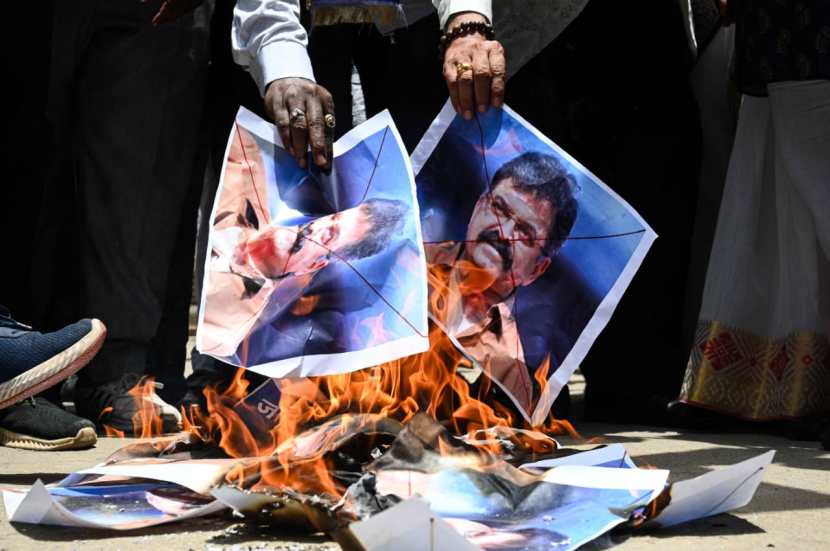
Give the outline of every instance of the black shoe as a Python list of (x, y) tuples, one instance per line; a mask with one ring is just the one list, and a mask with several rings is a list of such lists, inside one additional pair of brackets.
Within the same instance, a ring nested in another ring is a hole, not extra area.
[(55, 332), (43, 334), (13, 320), (7, 310), (0, 308), (0, 409), (5, 408), (43, 391), (67, 378), (89, 362), (99, 350), (106, 336), (106, 329), (100, 320), (88, 319), (82, 320)]
[(35, 397), (0, 411), (0, 445), (15, 448), (41, 451), (91, 448), (97, 440), (94, 424), (63, 409), (40, 397)]
[[(109, 427), (127, 435), (140, 433), (142, 429), (141, 414), (145, 410), (148, 417), (161, 419), (160, 430), (165, 433), (176, 432), (181, 429), (181, 416), (177, 409), (165, 402), (156, 394), (155, 389), (161, 386), (144, 376), (128, 373), (122, 376), (120, 380), (92, 387), (86, 386), (80, 381), (76, 384), (74, 400), (76, 411), (80, 414), (95, 420), (102, 428)], [(130, 395), (132, 388), (137, 390)], [(136, 387), (143, 387), (140, 392)]]

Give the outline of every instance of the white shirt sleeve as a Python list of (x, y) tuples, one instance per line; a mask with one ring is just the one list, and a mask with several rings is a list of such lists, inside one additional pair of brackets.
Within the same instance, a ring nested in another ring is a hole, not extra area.
[(308, 35), (300, 22), (300, 0), (237, 0), (234, 12), (231, 34), (232, 51), (235, 62), (249, 71), (258, 86), (260, 94), (264, 96), (267, 85), (277, 79), (289, 77), (300, 77), (314, 81), (314, 76), (307, 50)]
[(447, 22), (451, 16), (457, 13), (469, 11), (479, 13), (485, 16), (488, 21), (492, 22), (492, 0), (432, 0), (433, 4), (438, 12), (442, 29), (446, 27)]

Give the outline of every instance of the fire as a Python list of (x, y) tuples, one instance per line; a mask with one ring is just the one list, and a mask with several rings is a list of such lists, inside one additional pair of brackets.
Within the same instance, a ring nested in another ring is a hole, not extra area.
[[(200, 439), (216, 443), (230, 456), (241, 460), (226, 477), (227, 482), (249, 489), (290, 489), (297, 492), (340, 498), (345, 489), (331, 474), (337, 469), (327, 463), (324, 442), (314, 439), (336, 439), (356, 423), (373, 423), (380, 419), (390, 419), (405, 424), (421, 412), (438, 421), (451, 433), (474, 445), (482, 457), (501, 456), (503, 443), (510, 440), (512, 449), (532, 453), (552, 452), (556, 445), (551, 434), (577, 434), (569, 422), (552, 419), (540, 427), (531, 427), (525, 418), (508, 406), (488, 398), (494, 383), (486, 376), (480, 376), (473, 386), (460, 374), (474, 367), (438, 325), (430, 323), (428, 351), (359, 371), (322, 377), (281, 380), (279, 404), (273, 408), (278, 418), (271, 430), (251, 429), (240, 414), (241, 401), (250, 393), (242, 368), (226, 388), (205, 388), (207, 412), (184, 412), (187, 430)], [(445, 318), (450, 305), (447, 266), (433, 265), (427, 270), (430, 287), (429, 309), (438, 320)], [(493, 284), (494, 274), (471, 265), (464, 265), (459, 288), (467, 301), (485, 301), (485, 291)], [(356, 324), (353, 330), (369, 337), (370, 344), (385, 341), (383, 313)], [(545, 391), (551, 361), (549, 357), (534, 374), (538, 388)], [(317, 296), (295, 306), (302, 311), (316, 305)], [(309, 430), (328, 422), (324, 430)], [(331, 424), (336, 417), (340, 425)]]
[[(152, 399), (155, 392), (155, 382), (153, 377), (144, 377), (126, 393), (132, 397), (137, 408), (132, 418), (133, 436), (143, 439), (153, 438), (163, 434), (163, 421)], [(126, 432), (102, 422), (101, 424), (107, 437), (124, 438)], [(113, 411), (113, 406), (107, 406), (99, 415), (99, 420), (105, 419), (106, 415)]]
[[(419, 412), (424, 412), (443, 423), (450, 432), (476, 442), (482, 453), (500, 453), (499, 435), (512, 438), (523, 449), (540, 452), (551, 451), (556, 442), (544, 435), (576, 433), (568, 421), (552, 420), (543, 427), (531, 427), (504, 405), (484, 403), (483, 397), (489, 390), (489, 379), (485, 378), (475, 394), (467, 382), (456, 374), (457, 369), (469, 363), (439, 328), (432, 325), (429, 336), (431, 348), (426, 352), (356, 372), (313, 378), (281, 381), (278, 423), (266, 434), (253, 433), (233, 407), (248, 394), (248, 383), (241, 368), (232, 381), (221, 394), (216, 388), (205, 388), (208, 410), (206, 416), (185, 412), (187, 430), (203, 440), (214, 439), (228, 455), (242, 460), (226, 477), (227, 482), (250, 488), (290, 488), (294, 491), (328, 495), (336, 499), (346, 490), (333, 478), (323, 453), (303, 451), (316, 449), (297, 438), (303, 432), (337, 416), (347, 414), (342, 423), (344, 432), (349, 422), (348, 414), (371, 414), (372, 419), (389, 417), (405, 424)], [(546, 376), (549, 363), (541, 369), (540, 379)], [(518, 425), (534, 430), (507, 430)], [(339, 433), (335, 430), (328, 437), (335, 437)]]
[[(107, 437), (120, 438), (124, 438), (125, 436), (124, 431), (119, 430), (109, 425), (102, 423), (102, 426)], [(113, 406), (108, 406), (100, 413), (99, 418), (100, 419), (113, 410)]]

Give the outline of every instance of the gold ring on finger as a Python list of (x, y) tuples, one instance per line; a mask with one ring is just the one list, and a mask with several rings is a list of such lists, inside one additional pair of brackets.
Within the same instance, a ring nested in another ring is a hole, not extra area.
[(329, 113), (324, 116), (324, 120), (325, 124), (328, 128), (334, 128), (336, 124), (335, 117), (331, 114)]
[(459, 77), (469, 70), (472, 70), (472, 65), (468, 63), (464, 62), (456, 62), (455, 67), (457, 71), (457, 76)]

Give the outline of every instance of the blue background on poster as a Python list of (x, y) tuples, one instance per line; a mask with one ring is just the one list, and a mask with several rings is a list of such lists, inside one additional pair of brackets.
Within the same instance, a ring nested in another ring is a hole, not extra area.
[(579, 204), (577, 219), (569, 238), (545, 274), (530, 286), (518, 290), (514, 306), (527, 364), (532, 368), (538, 367), (550, 351), (554, 369), (561, 363), (622, 272), (644, 235), (645, 229), (638, 219), (579, 166), (546, 143), (510, 114), (500, 109), (492, 109), (471, 122), (456, 116), (416, 177), (424, 242), (456, 241), (465, 239), (467, 225), (477, 199), (487, 188), (493, 175), (501, 165), (524, 152), (537, 151), (552, 155), (561, 161), (575, 179), (580, 189), (576, 197)]
[[(261, 320), (244, 344), (249, 365), (314, 354), (331, 354), (362, 349), (427, 331), (421, 314), (426, 308), (421, 293), (411, 292), (420, 286), (420, 271), (415, 268), (420, 253), (414, 216), (408, 215), (405, 223), (390, 246), (379, 254), (346, 264), (334, 257), (329, 265), (319, 272), (304, 292), (304, 296), (321, 297), (311, 315), (292, 315), (289, 308), (274, 308), (271, 316)], [(392, 199), (404, 202), (415, 212), (404, 151), (398, 145), (391, 128), (387, 127), (371, 135), (334, 159), (334, 171), (326, 174), (309, 162), (310, 169), (302, 169), (284, 149), (256, 137), (265, 161), (266, 185), (271, 223), (286, 226), (298, 225), (322, 216), (351, 208), (368, 199)]]

